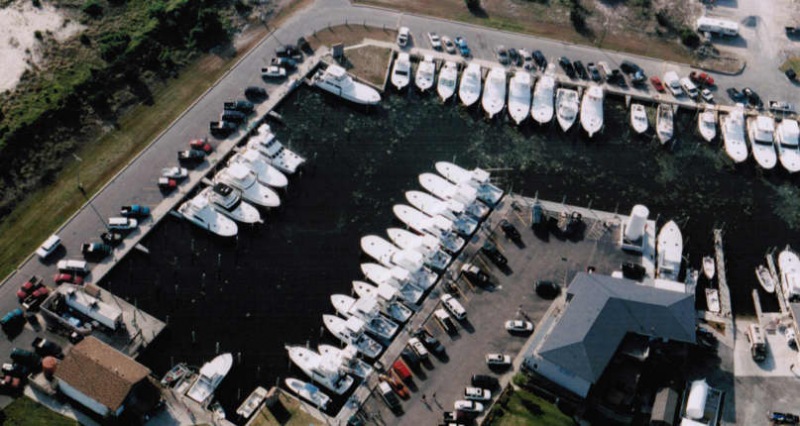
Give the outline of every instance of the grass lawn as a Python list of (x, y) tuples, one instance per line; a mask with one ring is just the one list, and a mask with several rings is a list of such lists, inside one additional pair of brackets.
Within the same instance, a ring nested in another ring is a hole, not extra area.
[(345, 64), (348, 71), (354, 75), (379, 87), (383, 87), (385, 83), (385, 79), (392, 54), (391, 49), (373, 46), (362, 47), (345, 51)]
[(524, 426), (528, 425), (547, 426), (570, 426), (576, 424), (573, 420), (564, 414), (553, 404), (527, 391), (521, 389), (514, 392), (509, 399), (507, 404), (501, 408), (496, 404), (492, 411), (501, 409), (505, 412), (504, 415), (495, 417), (489, 426)]
[(0, 413), (0, 424), (7, 426), (21, 426), (25, 425), (36, 426), (79, 426), (78, 422), (54, 412), (43, 406), (25, 397), (19, 397)]
[(287, 397), (282, 391), (279, 395), (280, 404), (275, 405), (282, 405), (285, 411), (281, 410), (277, 417), (271, 410), (264, 405), (252, 418), (251, 426), (304, 426), (323, 425), (323, 422), (321, 422), (301, 409), (297, 400)]

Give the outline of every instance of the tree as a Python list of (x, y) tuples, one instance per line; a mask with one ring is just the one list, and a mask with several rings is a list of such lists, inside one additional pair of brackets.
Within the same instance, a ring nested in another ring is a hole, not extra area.
[(473, 11), (478, 10), (482, 9), (481, 8), (480, 0), (465, 0), (467, 6), (469, 10)]

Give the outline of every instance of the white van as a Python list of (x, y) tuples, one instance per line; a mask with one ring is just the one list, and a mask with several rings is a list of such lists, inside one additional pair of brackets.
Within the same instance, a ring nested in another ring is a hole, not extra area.
[(451, 294), (445, 294), (440, 297), (445, 308), (458, 320), (462, 320), (466, 319), (467, 314), (464, 308)]
[(87, 262), (82, 260), (69, 259), (67, 260), (62, 260), (57, 263), (57, 267), (59, 271), (70, 272), (75, 272), (81, 274), (85, 274), (89, 271)]
[(663, 77), (663, 82), (665, 86), (669, 89), (673, 96), (678, 97), (683, 95), (683, 90), (680, 83), (680, 80), (676, 72), (670, 71), (665, 73)]
[(680, 79), (680, 84), (683, 90), (692, 98), (696, 98), (699, 94), (697, 87), (694, 84), (689, 78), (684, 77)]
[(61, 238), (57, 235), (53, 234), (36, 250), (36, 254), (38, 255), (40, 259), (44, 259), (54, 252), (61, 244)]

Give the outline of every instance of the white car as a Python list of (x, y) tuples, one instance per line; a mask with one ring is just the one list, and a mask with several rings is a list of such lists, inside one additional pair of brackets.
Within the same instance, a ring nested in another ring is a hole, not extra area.
[(520, 320), (510, 320), (505, 322), (505, 327), (507, 331), (514, 332), (532, 332), (534, 327), (532, 322)]
[(481, 413), (484, 411), (484, 407), (481, 403), (473, 401), (459, 400), (454, 402), (454, 409), (458, 411), (469, 413)]
[(137, 219), (122, 217), (113, 217), (109, 219), (108, 228), (112, 230), (116, 230), (129, 231), (135, 229), (138, 225)]
[(486, 363), (490, 366), (507, 366), (511, 364), (511, 356), (499, 353), (490, 353), (485, 356)]
[(442, 36), (441, 38), (441, 42), (443, 46), (444, 49), (447, 53), (454, 54), (456, 53), (456, 46), (454, 42), (448, 37), (446, 36)]
[(397, 42), (397, 44), (401, 47), (405, 47), (408, 45), (410, 38), (410, 31), (408, 27), (400, 27), (398, 31)]
[(452, 295), (448, 294), (442, 294), (441, 299), (443, 305), (457, 320), (462, 321), (466, 318), (467, 314), (464, 308)]
[(282, 67), (272, 65), (270, 66), (261, 68), (261, 72), (262, 78), (283, 78), (287, 76), (286, 70)]
[(414, 337), (409, 339), (408, 344), (418, 357), (422, 359), (427, 359), (429, 354), (427, 349), (421, 341), (418, 338)]
[(429, 32), (428, 35), (429, 40), (432, 48), (436, 50), (442, 50), (442, 42), (440, 37), (437, 33), (433, 32)]
[(38, 255), (40, 259), (44, 259), (54, 252), (61, 244), (61, 238), (57, 235), (53, 234), (36, 250), (36, 254)]
[(703, 89), (701, 92), (701, 96), (705, 101), (710, 103), (714, 101), (714, 97), (712, 92), (708, 89)]
[(487, 401), (491, 401), (491, 391), (487, 389), (483, 389), (478, 387), (466, 387), (464, 392), (464, 396), (466, 400), (476, 401), (480, 402)]

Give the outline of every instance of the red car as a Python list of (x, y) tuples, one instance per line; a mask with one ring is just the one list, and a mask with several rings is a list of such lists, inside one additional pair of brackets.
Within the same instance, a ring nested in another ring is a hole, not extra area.
[(77, 274), (69, 273), (58, 273), (54, 275), (53, 279), (56, 284), (69, 283), (79, 285), (83, 285), (83, 278)]
[(42, 280), (35, 276), (33, 276), (21, 286), (17, 293), (17, 298), (21, 301), (43, 286)]
[(710, 86), (714, 86), (715, 83), (713, 77), (704, 72), (699, 73), (695, 71), (692, 71), (689, 76), (690, 80), (697, 84), (701, 85)]
[(664, 92), (665, 90), (664, 86), (660, 79), (656, 76), (651, 76), (650, 81), (654, 88), (659, 92)]
[(207, 154), (212, 153), (213, 149), (212, 145), (205, 139), (194, 139), (189, 142), (190, 148), (201, 151)]

